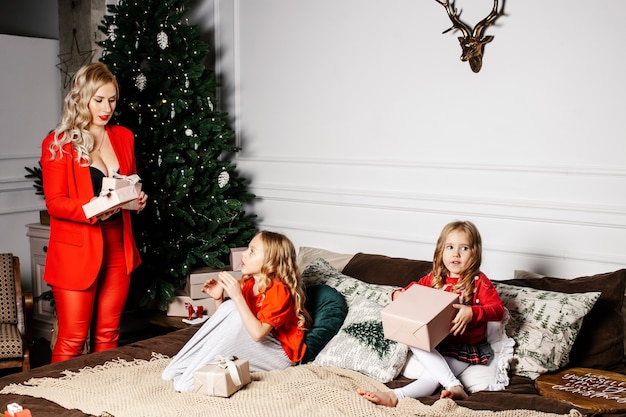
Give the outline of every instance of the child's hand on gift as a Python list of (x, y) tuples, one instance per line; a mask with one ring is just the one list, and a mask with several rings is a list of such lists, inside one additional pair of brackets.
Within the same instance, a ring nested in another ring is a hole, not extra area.
[(453, 307), (457, 309), (458, 311), (455, 317), (452, 322), (452, 327), (449, 333), (453, 333), (455, 336), (464, 333), (466, 329), (472, 318), (473, 314), (471, 307), (463, 304), (453, 304)]
[(241, 290), (241, 285), (239, 281), (234, 276), (227, 272), (223, 271), (218, 274), (218, 282), (222, 287), (228, 294), (231, 299), (236, 300), (243, 298)]

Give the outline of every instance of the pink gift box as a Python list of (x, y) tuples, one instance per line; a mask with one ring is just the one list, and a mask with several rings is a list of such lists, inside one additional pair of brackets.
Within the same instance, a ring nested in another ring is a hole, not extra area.
[(228, 358), (219, 358), (212, 363), (195, 371), (193, 375), (194, 383), (194, 392), (202, 394), (227, 398), (247, 384), (251, 382), (248, 360), (238, 359), (234, 357)]
[(139, 208), (138, 198), (143, 185), (139, 182), (139, 177), (135, 175), (128, 177), (104, 177), (102, 183), (102, 193), (95, 199), (86, 204), (82, 207), (87, 219), (120, 206), (124, 209), (135, 210)]
[[(210, 297), (202, 291), (204, 284), (208, 279), (212, 278), (217, 280), (219, 274), (222, 270), (206, 267), (200, 268), (194, 270), (188, 275), (186, 285), (183, 291), (185, 296), (186, 295), (193, 299), (201, 299)], [(234, 276), (237, 280), (241, 279), (242, 275), (241, 271), (235, 271), (225, 270), (229, 273)]]
[(392, 340), (425, 350), (431, 351), (448, 335), (451, 328), (451, 323), (458, 311), (451, 305), (459, 303), (459, 295), (452, 293), (420, 285), (413, 285), (405, 291), (396, 295), (396, 299), (383, 309), (381, 313), (384, 334), (386, 338)]
[(232, 268), (233, 271), (240, 271), (242, 267), (242, 260), (243, 254), (247, 249), (247, 247), (240, 247), (236, 248), (231, 248), (230, 251), (230, 264)]

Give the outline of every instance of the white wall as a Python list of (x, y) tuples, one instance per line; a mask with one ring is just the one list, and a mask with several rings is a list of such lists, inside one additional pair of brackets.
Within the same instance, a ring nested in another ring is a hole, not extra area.
[(30, 255), (26, 224), (39, 222), (39, 210), (46, 208), (43, 199), (35, 194), (31, 180), (24, 178), (27, 173), (24, 168), (36, 166), (39, 158), (41, 141), (50, 130), (54, 128), (60, 119), (61, 106), (59, 69), (56, 68), (58, 49), (58, 40), (34, 38), (6, 35), (0, 35), (0, 89), (1, 93), (0, 108), (0, 252), (11, 252), (20, 257), (22, 277), (25, 288), (31, 289)]
[[(443, 224), (455, 219), (470, 219), (477, 224), (484, 238), (484, 271), (494, 279), (512, 278), (513, 269), (526, 269), (566, 277), (609, 271), (626, 266), (626, 143), (623, 125), (626, 61), (623, 51), (626, 4), (622, 0), (537, 1), (507, 2), (506, 15), (486, 33), (496, 37), (486, 48), (483, 69), (477, 74), (459, 60), (460, 48), (455, 34), (441, 32), (451, 26), (443, 8), (433, 0), (359, 0), (204, 0), (215, 7), (218, 68), (224, 84), (227, 109), (231, 112), (242, 149), (237, 165), (252, 181), (252, 190), (260, 198), (254, 209), (261, 217), (261, 226), (286, 232), (297, 246), (319, 246), (342, 252), (363, 251), (425, 259), (432, 258), (433, 245)], [(491, 1), (458, 0), (464, 19), (473, 24), (490, 11)], [(213, 22), (211, 6), (195, 18)]]

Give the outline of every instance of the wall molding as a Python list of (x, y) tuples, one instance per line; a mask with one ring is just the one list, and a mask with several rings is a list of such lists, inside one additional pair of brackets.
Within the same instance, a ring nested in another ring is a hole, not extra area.
[(469, 171), (527, 173), (538, 174), (572, 175), (583, 176), (601, 176), (621, 178), (626, 178), (626, 169), (619, 167), (612, 168), (588, 166), (542, 165), (544, 166), (528, 165), (493, 164), (489, 165), (481, 164), (464, 164), (456, 163), (452, 166), (446, 161), (437, 162), (414, 160), (385, 160), (363, 159), (331, 158), (319, 158), (304, 156), (291, 156), (287, 157), (271, 156), (250, 156), (240, 153), (236, 157), (237, 161), (249, 163), (290, 164), (305, 164), (319, 166), (327, 165), (342, 166), (355, 166), (424, 169), (454, 171)]
[[(330, 236), (350, 237), (363, 240), (378, 241), (385, 241), (395, 244), (401, 242), (413, 246), (425, 245), (430, 247), (434, 246), (433, 237), (419, 237), (414, 233), (395, 233), (387, 231), (382, 231), (375, 234), (365, 232), (351, 228), (321, 225), (313, 223), (281, 221), (279, 224), (270, 222), (262, 223), (262, 229), (321, 233)], [(560, 250), (556, 251), (549, 248), (534, 248), (535, 250), (519, 245), (488, 244), (483, 243), (483, 253), (488, 253), (527, 258), (541, 259), (551, 261), (563, 261), (564, 259), (599, 265), (611, 265), (615, 268), (625, 268), (624, 258), (619, 256), (607, 256), (601, 253)]]
[[(324, 188), (304, 186), (295, 186), (272, 184), (252, 184), (250, 189), (259, 199), (304, 204), (335, 206), (345, 206), (366, 209), (444, 214), (459, 216), (489, 218), (559, 224), (567, 224), (577, 226), (626, 229), (626, 207), (610, 206), (595, 204), (579, 205), (542, 201), (542, 202), (522, 200), (502, 199), (495, 197), (474, 198), (467, 196), (455, 196), (413, 193), (391, 193), (381, 190), (358, 191), (342, 188)], [(584, 220), (590, 215), (599, 220)], [(507, 214), (502, 210), (497, 210), (493, 208), (506, 209), (507, 213), (520, 213), (518, 214)], [(607, 217), (614, 217), (614, 221), (607, 221)], [(418, 206), (418, 202), (428, 204)], [(459, 211), (459, 207), (464, 207), (464, 210)], [(564, 218), (563, 213), (570, 213)], [(551, 212), (551, 216), (544, 214)], [(576, 215), (580, 216), (577, 220)]]

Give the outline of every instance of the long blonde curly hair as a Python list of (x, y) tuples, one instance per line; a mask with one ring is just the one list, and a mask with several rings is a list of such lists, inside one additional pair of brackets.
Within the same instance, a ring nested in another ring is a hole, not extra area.
[(448, 224), (443, 228), (437, 242), (434, 254), (433, 263), (433, 271), (432, 288), (441, 288), (445, 283), (446, 278), (449, 274), (448, 270), (445, 266), (443, 260), (443, 254), (447, 238), (450, 233), (454, 231), (460, 231), (466, 234), (469, 241), (470, 251), (470, 256), (469, 261), (464, 271), (461, 271), (459, 280), (453, 288), (455, 292), (461, 292), (463, 295), (463, 302), (468, 305), (472, 303), (475, 286), (474, 279), (479, 273), (482, 260), (482, 241), (481, 236), (476, 226), (471, 221), (456, 221)]
[(94, 148), (94, 138), (89, 129), (92, 120), (92, 116), (89, 107), (89, 102), (101, 86), (111, 83), (116, 87), (116, 97), (119, 97), (119, 88), (116, 78), (104, 64), (99, 62), (85, 65), (78, 70), (73, 78), (70, 90), (65, 97), (61, 123), (57, 126), (54, 132), (54, 139), (49, 148), (53, 159), (57, 156), (61, 157), (63, 153), (62, 147), (70, 142), (77, 153), (77, 162), (88, 166), (91, 162), (89, 154)]
[(256, 235), (260, 237), (263, 243), (265, 255), (260, 278), (257, 285), (259, 293), (263, 293), (270, 284), (272, 279), (279, 279), (288, 287), (295, 304), (295, 311), (298, 318), (298, 326), (302, 329), (308, 329), (311, 323), (311, 317), (305, 308), (305, 304), (306, 298), (302, 284), (300, 272), (296, 262), (296, 251), (291, 241), (285, 236), (279, 233), (268, 231), (261, 231)]

